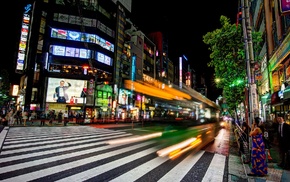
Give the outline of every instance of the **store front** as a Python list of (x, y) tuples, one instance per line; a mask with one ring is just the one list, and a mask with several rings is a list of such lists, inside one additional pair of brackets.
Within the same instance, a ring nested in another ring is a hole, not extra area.
[[(97, 91), (97, 93), (95, 101), (96, 111), (95, 110), (96, 114), (98, 120), (108, 120), (115, 116), (113, 112), (115, 108), (113, 108), (112, 100), (113, 96), (113, 90), (111, 85), (103, 84), (104, 85), (99, 85), (96, 87)], [(94, 112), (92, 111), (91, 111), (89, 112)]]
[(286, 115), (288, 113), (289, 109), (289, 104), (287, 99), (284, 99), (284, 93), (283, 91), (285, 90), (280, 90), (278, 91), (273, 93), (271, 97), (271, 102), (273, 113), (273, 114), (277, 115), (278, 114)]
[(283, 92), (283, 98), (286, 102), (286, 100), (290, 100), (290, 85), (288, 85)]
[(119, 120), (123, 120), (131, 117), (131, 109), (129, 108), (132, 108), (134, 104), (133, 101), (132, 96), (132, 92), (130, 90), (124, 89), (119, 89), (118, 100), (118, 102), (116, 112), (116, 118)]

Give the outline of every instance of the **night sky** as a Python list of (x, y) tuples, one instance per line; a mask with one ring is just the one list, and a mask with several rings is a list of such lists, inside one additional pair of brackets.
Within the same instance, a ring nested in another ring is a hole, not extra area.
[[(206, 63), (210, 61), (209, 55), (208, 46), (203, 43), (202, 36), (220, 27), (219, 19), (221, 15), (225, 15), (232, 20), (232, 24), (236, 22), (236, 17), (238, 10), (238, 0), (200, 1), (196, 1), (180, 0), (176, 1), (160, 0), (132, 0), (132, 15), (131, 20), (139, 29), (145, 33), (156, 31), (160, 31), (168, 36), (169, 50), (168, 56), (173, 61), (177, 61), (179, 56), (184, 54), (188, 59), (194, 70), (199, 74), (206, 74), (206, 84), (208, 88), (208, 99), (215, 100), (221, 92), (215, 89), (212, 77), (213, 73), (213, 68), (208, 68)], [(21, 24), (22, 5), (25, 0), (16, 0), (16, 2), (9, 1), (10, 9), (8, 12), (8, 18), (9, 25), (7, 35), (8, 38), (2, 39), (7, 50), (5, 61), (0, 61), (3, 63), (1, 67), (13, 71), (12, 61), (16, 60), (17, 55), (16, 54), (17, 43), (19, 40), (19, 35)], [(16, 82), (17, 80), (10, 79), (12, 82)]]
[(168, 55), (171, 60), (176, 62), (181, 55), (185, 55), (193, 68), (198, 74), (205, 75), (206, 80), (206, 84), (208, 88), (208, 98), (214, 101), (221, 94), (221, 90), (217, 90), (214, 86), (213, 77), (213, 68), (209, 68), (207, 64), (210, 60), (208, 46), (203, 43), (203, 37), (207, 32), (211, 32), (221, 27), (219, 19), (221, 15), (226, 16), (231, 19), (232, 23), (236, 23), (236, 17), (238, 10), (238, 0), (199, 1), (177, 0), (179, 1), (157, 0), (149, 0), (143, 1), (137, 0), (133, 0), (131, 21), (136, 24), (138, 28), (146, 33), (154, 31), (160, 31), (168, 36), (169, 51)]
[[(17, 56), (17, 49), (20, 37), (21, 25), (22, 9), (24, 1), (20, 0), (15, 0), (17, 1), (11, 1), (7, 2), (9, 6), (9, 10), (5, 12), (8, 14), (4, 16), (7, 17), (8, 24), (4, 27), (7, 32), (2, 40), (3, 42), (4, 40), (3, 46), (5, 49), (5, 60), (1, 60), (1, 69), (7, 69), (9, 72), (14, 73), (15, 71), (15, 67), (13, 62), (16, 60)], [(14, 75), (10, 74), (11, 76), (10, 81), (13, 83), (17, 83), (19, 80), (17, 76), (19, 75)]]

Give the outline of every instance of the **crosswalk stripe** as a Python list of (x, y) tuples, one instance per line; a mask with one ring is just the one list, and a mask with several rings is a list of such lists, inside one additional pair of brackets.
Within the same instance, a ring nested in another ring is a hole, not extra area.
[(119, 130), (100, 129), (84, 126), (67, 128), (58, 127), (54, 129), (51, 127), (42, 128), (37, 126), (34, 130), (27, 128), (10, 128), (4, 143), (0, 157), (0, 181), (15, 182), (29, 181), (32, 182), (55, 181), (61, 182), (70, 181), (96, 181), (125, 182), (137, 181), (141, 182), (154, 181), (162, 182), (173, 181), (198, 181), (207, 182), (212, 181), (223, 182), (225, 170), (226, 156), (216, 153), (212, 153), (197, 149), (188, 152), (174, 159), (167, 157), (159, 157), (156, 152), (161, 149), (168, 147), (169, 143), (156, 139), (138, 142), (130, 143), (109, 145), (107, 142), (118, 138), (124, 138), (138, 136)]
[(100, 135), (111, 135), (124, 133), (126, 132), (95, 132), (93, 133), (86, 133), (70, 134), (62, 135), (58, 134), (52, 135), (43, 135), (39, 136), (36, 132), (33, 136), (29, 137), (25, 136), (21, 136), (21, 139), (12, 139), (8, 140), (6, 137), (5, 144), (6, 146), (9, 145), (13, 144), (14, 145), (19, 143), (35, 141), (33, 142), (38, 142), (46, 141), (48, 137), (50, 140), (65, 139), (75, 138), (82, 137), (88, 137)]
[[(100, 140), (98, 139), (94, 140), (90, 140), (88, 144), (78, 145), (73, 146), (69, 145), (70, 146), (64, 146), (61, 148), (57, 148), (57, 149), (41, 151), (37, 152), (32, 152), (34, 153), (29, 152), (29, 153), (10, 157), (0, 158), (0, 164), (6, 162), (10, 161), (10, 162), (22, 159), (24, 159), (41, 156), (52, 154), (60, 152), (64, 152), (78, 149), (82, 149), (90, 147), (95, 147), (101, 143), (106, 143), (104, 142), (97, 142)], [(102, 138), (102, 140), (115, 138), (118, 136), (113, 136), (115, 137), (106, 137)], [(46, 148), (38, 147), (40, 148), (36, 148), (36, 150), (41, 149), (48, 149)], [(12, 153), (13, 153), (13, 151), (9, 151)], [(120, 135), (123, 136), (125, 135)], [(4, 156), (3, 154), (2, 157)], [(118, 137), (120, 137), (119, 135)]]
[(177, 181), (181, 181), (182, 179), (192, 167), (204, 153), (204, 151), (198, 151), (197, 153), (193, 153), (185, 158), (184, 160), (177, 165), (165, 175), (159, 180), (157, 181), (160, 182)]
[(118, 167), (118, 166), (123, 165), (127, 163), (142, 157), (146, 155), (148, 155), (148, 153), (153, 153), (159, 148), (153, 147), (148, 149), (123, 158), (113, 161), (97, 167), (74, 175), (67, 178), (61, 179), (63, 180), (58, 180), (59, 182), (72, 181), (70, 180), (81, 181), (86, 180), (91, 178), (97, 175), (99, 175), (106, 172)]
[[(70, 127), (61, 128), (51, 127), (11, 127), (10, 129), (9, 136), (7, 136), (7, 139), (21, 139), (23, 135), (24, 136), (28, 137), (36, 135), (42, 136), (43, 135), (48, 135), (52, 136), (56, 134), (78, 134), (94, 132), (99, 131), (108, 131), (108, 129), (100, 129), (96, 130), (96, 128), (94, 128), (86, 126), (79, 126), (78, 129), (76, 129), (72, 126)], [(33, 131), (30, 129), (33, 128)], [(73, 131), (70, 130), (73, 128), (73, 130)]]
[(136, 180), (146, 173), (147, 173), (151, 170), (160, 165), (170, 159), (167, 157), (157, 157), (153, 159), (143, 164), (142, 164), (126, 173), (118, 177), (110, 181), (112, 182), (132, 182)]
[[(147, 141), (149, 142), (144, 142), (139, 144), (130, 146), (125, 148), (123, 148), (95, 156), (94, 156), (79, 160), (75, 160), (72, 162), (67, 163), (51, 167), (41, 170), (28, 173), (10, 178), (10, 180), (15, 181), (13, 180), (17, 181), (23, 179), (31, 180), (48, 175), (56, 173), (65, 169), (67, 170), (76, 167), (95, 161), (105, 158), (132, 150), (136, 148), (137, 148), (148, 145), (154, 143), (151, 141)], [(81, 155), (95, 151), (96, 150), (89, 150), (87, 151), (82, 151), (72, 154), (62, 156), (58, 156), (50, 158), (42, 159), (37, 161), (33, 161), (18, 165), (1, 168), (1, 170), (0, 177), (3, 173), (7, 172), (12, 171), (19, 169), (24, 169), (28, 167), (33, 166), (40, 164), (47, 163), (51, 161), (56, 161), (67, 158), (76, 156)], [(112, 148), (112, 146), (107, 146), (100, 149), (96, 149), (98, 150), (102, 150), (106, 148)]]
[[(23, 152), (35, 150), (42, 149), (49, 149), (55, 147), (65, 147), (63, 143), (61, 143), (61, 140), (59, 143), (55, 144), (55, 142), (52, 142), (41, 144), (45, 146), (39, 146), (31, 147), (31, 146), (27, 148), (25, 144), (24, 146), (20, 145), (19, 147), (23, 147), (22, 149), (10, 150), (3, 150), (6, 149), (4, 145), (1, 154), (5, 155), (17, 152)], [(65, 145), (69, 145), (69, 144), (73, 145), (82, 144), (84, 142), (88, 143), (91, 142), (96, 142), (101, 140), (102, 141), (106, 141), (106, 139), (112, 138), (116, 138), (128, 136), (131, 136), (131, 134), (121, 134), (123, 135), (119, 135), (112, 137), (97, 137), (95, 140), (94, 138), (85, 140), (85, 141), (74, 140), (70, 141), (71, 142), (66, 141)], [(47, 145), (44, 145), (45, 144)]]
[(202, 182), (207, 182), (211, 181), (218, 182), (222, 182), (223, 180), (223, 175), (225, 166), (226, 156), (224, 156), (220, 154), (215, 154), (210, 164), (204, 177)]
[[(47, 144), (52, 144), (58, 142), (69, 142), (77, 140), (86, 140), (94, 138), (101, 138), (107, 136), (113, 136), (116, 134), (101, 134), (103, 135), (86, 136), (82, 136), (71, 138), (64, 139), (58, 138), (60, 139), (47, 138), (46, 140), (42, 141), (29, 140), (29, 142), (22, 143), (18, 143), (13, 145), (7, 146), (5, 142), (5, 146), (4, 144), (3, 149), (8, 150), (6, 149), (11, 149), (15, 148), (19, 146), (24, 147), (30, 146), (31, 148), (31, 145), (35, 145), (42, 144), (42, 145)], [(122, 133), (121, 135), (125, 136), (131, 135), (127, 133)], [(120, 136), (120, 134), (117, 135)]]

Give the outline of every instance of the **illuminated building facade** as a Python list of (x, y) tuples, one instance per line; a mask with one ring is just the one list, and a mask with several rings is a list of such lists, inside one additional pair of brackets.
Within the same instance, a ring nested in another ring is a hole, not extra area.
[(289, 111), (290, 107), (289, 101), (290, 101), (290, 38), (289, 30), (290, 24), (290, 5), (289, 1), (281, 0), (267, 0), (263, 2), (259, 1), (252, 3), (250, 11), (253, 24), (253, 29), (262, 33), (263, 40), (261, 44), (261, 50), (257, 51), (255, 56), (258, 61), (254, 63), (254, 80), (258, 83), (259, 103), (259, 116), (264, 118), (264, 120), (273, 118), (277, 114), (282, 114), (290, 122), (290, 115)]
[(174, 110), (177, 114), (184, 109), (191, 110), (199, 107), (197, 102), (191, 102), (194, 97), (210, 105), (213, 104), (202, 98), (193, 90), (188, 89), (186, 93), (174, 87), (174, 63), (168, 59), (168, 45), (164, 36), (159, 32), (147, 37), (143, 32), (139, 30), (126, 18), (130, 11), (130, 7), (125, 6), (118, 1), (93, 0), (89, 1), (82, 0), (78, 1), (51, 0), (35, 1), (31, 0), (24, 9), (23, 19), (16, 70), (21, 76), (19, 91), (22, 99), (18, 103), (27, 110), (39, 110), (72, 111), (84, 114), (86, 122), (91, 122), (90, 118), (130, 118), (134, 119), (145, 118), (151, 118), (162, 115), (170, 110)]
[[(20, 91), (22, 100), (18, 103), (28, 110), (70, 110), (74, 109), (78, 112), (86, 112), (91, 117), (95, 114), (92, 110), (93, 107), (106, 108), (110, 107), (113, 91), (112, 86), (105, 83), (112, 82), (114, 67), (114, 63), (116, 30), (116, 16), (114, 16), (117, 8), (116, 4), (111, 1), (73, 1), (53, 0), (31, 1), (24, 7), (24, 11), (16, 70), (15, 71), (22, 75), (20, 83)], [(64, 80), (64, 86), (69, 87), (65, 92), (61, 89), (60, 93), (57, 93), (57, 88)], [(103, 85), (95, 95), (96, 84)], [(66, 98), (60, 103), (60, 98)]]

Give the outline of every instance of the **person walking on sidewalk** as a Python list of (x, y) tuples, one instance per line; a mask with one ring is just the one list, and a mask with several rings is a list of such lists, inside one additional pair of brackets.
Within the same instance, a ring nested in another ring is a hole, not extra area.
[(20, 108), (21, 109), (17, 110), (15, 117), (16, 124), (19, 125), (20, 124), (21, 126), (22, 122), (22, 109)]
[(68, 120), (68, 112), (66, 110), (63, 115), (64, 119), (64, 126), (67, 126)]
[(263, 133), (260, 127), (259, 126), (260, 122), (260, 118), (259, 117), (255, 117), (253, 122), (249, 136), (252, 137), (252, 141), (251, 160), (251, 164), (252, 170), (251, 168), (251, 173), (248, 174), (248, 176), (263, 176), (267, 175), (268, 171), (268, 166), (266, 156), (265, 144), (263, 140)]
[(46, 115), (45, 111), (42, 111), (40, 115), (40, 119), (41, 121), (40, 126), (45, 126)]
[[(278, 165), (278, 166), (283, 168), (286, 169), (290, 168), (289, 160), (290, 154), (289, 155), (290, 145), (290, 125), (289, 125), (286, 123), (284, 121), (283, 115), (278, 115), (277, 120), (279, 124), (278, 129), (278, 138), (279, 150), (280, 162)], [(288, 152), (288, 157), (287, 155)]]
[(61, 109), (58, 114), (58, 123), (62, 123), (63, 118), (63, 114)]
[(23, 126), (26, 126), (26, 122), (28, 118), (28, 111), (26, 110), (25, 109), (22, 113)]
[(247, 123), (247, 122), (244, 121), (242, 124), (241, 131), (241, 137), (240, 135), (238, 140), (240, 145), (238, 146), (240, 146), (239, 150), (241, 155), (244, 154), (245, 154), (246, 151), (244, 149), (246, 148), (244, 147), (245, 145), (248, 146), (249, 137), (249, 133), (250, 129), (251, 129)]
[(56, 111), (52, 110), (50, 111), (49, 112), (48, 117), (49, 121), (49, 125), (52, 125), (53, 123), (54, 118), (55, 120), (55, 112)]

